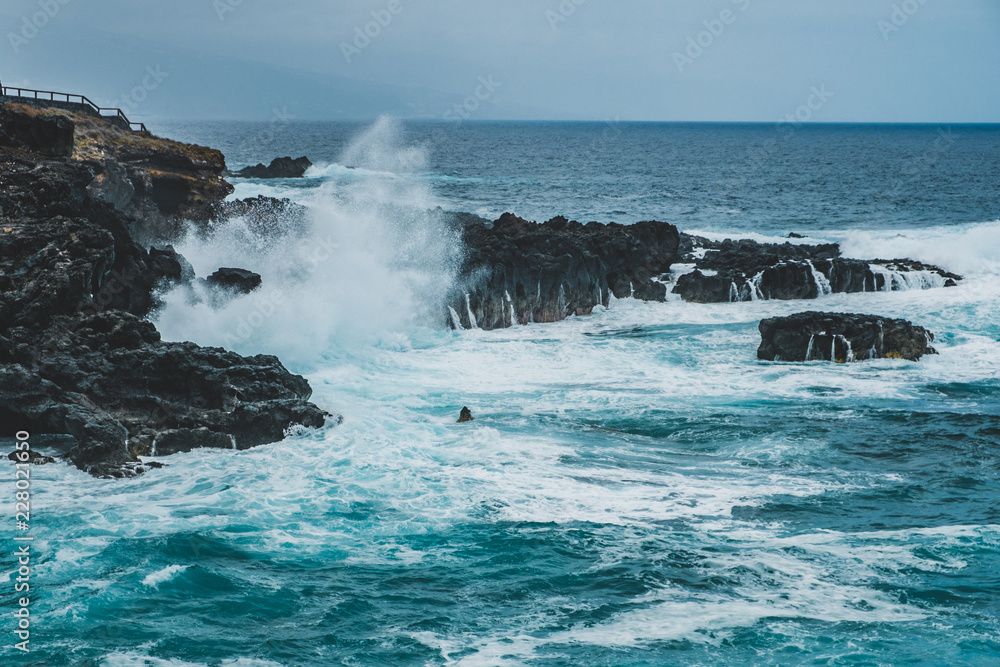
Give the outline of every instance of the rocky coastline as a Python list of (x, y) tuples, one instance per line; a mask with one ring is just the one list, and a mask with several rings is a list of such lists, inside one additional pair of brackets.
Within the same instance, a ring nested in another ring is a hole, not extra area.
[[(305, 379), (289, 372), (274, 356), (245, 357), (219, 348), (164, 342), (146, 316), (156, 307), (159, 290), (194, 278), (189, 265), (167, 244), (181, 233), (188, 221), (206, 224), (231, 210), (239, 212), (261, 208), (260, 203), (223, 203), (233, 188), (224, 180), (225, 160), (219, 151), (128, 131), (93, 117), (61, 110), (6, 104), (0, 109), (0, 324), (0, 435), (9, 436), (18, 430), (72, 436), (67, 458), (80, 469), (101, 477), (133, 476), (151, 466), (139, 458), (204, 447), (243, 449), (280, 440), (294, 426), (318, 427), (339, 420), (310, 402), (311, 390)], [(253, 284), (252, 276), (241, 275), (240, 290)], [(263, 208), (288, 208), (288, 203), (264, 202)]]
[(463, 329), (475, 328), (492, 329), (534, 323), (559, 321), (571, 315), (588, 315), (597, 305), (607, 306), (612, 294), (618, 298), (632, 297), (652, 301), (664, 301), (667, 294), (666, 278), (673, 263), (679, 259), (679, 232), (674, 225), (655, 221), (639, 222), (633, 225), (591, 223), (583, 224), (559, 216), (544, 223), (531, 222), (508, 213), (491, 223), (472, 216), (457, 220), (465, 248), (465, 254), (458, 281), (448, 306), (451, 326)]
[(560, 216), (543, 223), (529, 222), (507, 212), (494, 222), (463, 213), (452, 216), (465, 246), (464, 262), (448, 305), (448, 323), (454, 329), (493, 329), (533, 323), (558, 321), (574, 315), (589, 315), (597, 305), (607, 307), (611, 296), (663, 302), (672, 294), (692, 303), (721, 303), (772, 299), (787, 300), (814, 299), (832, 293), (882, 292), (956, 286), (963, 278), (940, 268), (908, 259), (859, 260), (842, 257), (838, 244), (760, 243), (749, 239), (714, 241), (680, 232), (670, 223), (650, 221), (628, 225), (575, 222)]
[[(223, 267), (201, 278), (172, 246), (190, 223), (206, 227), (238, 215), (249, 228), (265, 233), (307, 225), (306, 209), (289, 201), (265, 198), (225, 202), (232, 190), (221, 152), (132, 132), (95, 117), (6, 103), (0, 110), (0, 387), (0, 438), (22, 430), (67, 436), (73, 441), (65, 457), (80, 469), (101, 477), (132, 476), (156, 464), (140, 457), (163, 456), (200, 447), (243, 449), (281, 440), (290, 427), (321, 427), (341, 420), (310, 402), (311, 387), (272, 356), (245, 357), (220, 348), (165, 342), (147, 318), (157, 308), (162, 290), (199, 280), (231, 299), (259, 288), (261, 276), (236, 267)], [(616, 298), (711, 303), (774, 299), (814, 299), (825, 294), (955, 286), (962, 277), (907, 259), (866, 261), (844, 258), (837, 244), (763, 244), (748, 240), (711, 241), (682, 233), (673, 224), (652, 220), (629, 225), (575, 222), (560, 216), (539, 224), (508, 213), (491, 222), (473, 215), (443, 213), (463, 243), (463, 258), (447, 304), (446, 320), (455, 329), (494, 329), (587, 315)], [(874, 316), (809, 312), (761, 321), (758, 359), (774, 361), (856, 361), (879, 358), (916, 359), (933, 352), (931, 333), (907, 322)], [(293, 171), (305, 171), (306, 162), (296, 161)]]
[(685, 260), (694, 264), (693, 271), (678, 276), (673, 292), (686, 301), (701, 303), (735, 302), (770, 299), (788, 300), (817, 298), (826, 294), (891, 291), (906, 289), (956, 286), (961, 277), (937, 267), (906, 259), (881, 259), (863, 260), (843, 258), (837, 244), (808, 245), (802, 244), (764, 244), (751, 240), (726, 240), (715, 243), (689, 236)]

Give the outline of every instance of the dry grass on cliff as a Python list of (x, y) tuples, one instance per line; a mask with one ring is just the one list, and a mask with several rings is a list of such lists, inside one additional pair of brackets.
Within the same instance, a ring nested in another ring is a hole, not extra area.
[(193, 144), (187, 144), (155, 136), (150, 133), (132, 132), (90, 115), (56, 108), (39, 109), (28, 105), (10, 103), (8, 107), (33, 116), (48, 117), (62, 116), (73, 122), (75, 127), (74, 158), (81, 160), (111, 158), (126, 162), (147, 159), (153, 156), (159, 156), (157, 161), (163, 162), (163, 156), (171, 156), (189, 163), (193, 168), (220, 171), (225, 167), (223, 155), (217, 150)]

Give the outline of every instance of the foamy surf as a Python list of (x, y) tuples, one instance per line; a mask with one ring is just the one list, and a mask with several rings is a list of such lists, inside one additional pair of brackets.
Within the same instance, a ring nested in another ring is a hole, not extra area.
[(143, 585), (156, 588), (163, 583), (171, 580), (191, 566), (185, 565), (171, 565), (148, 575), (142, 580)]
[[(449, 329), (442, 299), (461, 251), (428, 210), (447, 204), (440, 183), (420, 174), (443, 172), (403, 128), (386, 121), (335, 147), (300, 186), (243, 183), (241, 193), (286, 196), (309, 204), (309, 225), (263, 238), (238, 219), (206, 238), (193, 234), (178, 247), (202, 277), (220, 266), (240, 265), (264, 276), (259, 293), (212, 308), (205, 293), (172, 292), (156, 322), (165, 337), (228, 346), (246, 354), (275, 353), (310, 380), (316, 403), (346, 417), (339, 427), (292, 432), (280, 443), (245, 451), (201, 450), (158, 459), (167, 465), (136, 480), (91, 480), (71, 467), (40, 466), (37, 495), (57, 547), (43, 567), (48, 605), (69, 610), (46, 621), (71, 641), (66, 650), (114, 665), (436, 664), (460, 665), (697, 664), (784, 664), (816, 660), (920, 663), (929, 654), (944, 661), (984, 665), (997, 651), (994, 582), (1000, 555), (1000, 531), (995, 517), (997, 405), (1000, 395), (1000, 293), (995, 240), (1000, 223), (961, 223), (844, 231), (780, 224), (808, 236), (797, 243), (839, 242), (848, 257), (907, 258), (940, 265), (967, 277), (955, 288), (825, 295), (816, 301), (703, 304), (615, 299), (589, 316), (494, 331)], [(916, 363), (883, 359), (854, 364), (759, 362), (759, 320), (815, 308), (907, 318), (935, 332), (938, 353)], [(715, 225), (698, 235), (784, 242), (772, 227), (747, 234), (730, 204)], [(632, 198), (606, 193), (603, 182), (580, 197), (590, 203), (611, 196), (616, 210), (654, 205), (657, 193)], [(82, 629), (106, 623), (116, 609), (130, 609), (126, 636), (88, 636)], [(531, 178), (547, 184), (545, 167), (507, 183), (514, 198)], [(464, 189), (471, 210), (505, 210), (502, 202), (477, 200)], [(470, 406), (476, 421), (456, 424), (461, 406)]]

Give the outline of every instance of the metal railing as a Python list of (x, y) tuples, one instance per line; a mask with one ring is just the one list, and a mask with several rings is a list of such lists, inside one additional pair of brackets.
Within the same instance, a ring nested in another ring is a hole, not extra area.
[(0, 90), (3, 96), (31, 99), (42, 102), (64, 102), (68, 104), (76, 104), (88, 108), (101, 117), (112, 117), (120, 119), (133, 131), (149, 132), (144, 124), (130, 121), (120, 108), (100, 107), (84, 95), (69, 94), (51, 91), (45, 91), (3, 86)]

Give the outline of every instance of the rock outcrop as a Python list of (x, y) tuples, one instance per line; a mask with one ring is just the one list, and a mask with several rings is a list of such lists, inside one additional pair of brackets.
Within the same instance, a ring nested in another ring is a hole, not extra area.
[(307, 208), (288, 199), (278, 199), (261, 195), (255, 198), (220, 202), (213, 208), (213, 222), (240, 218), (250, 231), (262, 237), (271, 237), (303, 232), (307, 225)]
[[(107, 203), (124, 215), (129, 224), (128, 233), (137, 241), (144, 244), (175, 236), (184, 229), (184, 221), (206, 222), (213, 216), (213, 206), (231, 193), (234, 188), (221, 177), (226, 167), (223, 154), (214, 149), (172, 141), (146, 133), (136, 133), (93, 116), (57, 109), (40, 109), (25, 105), (9, 103), (3, 106), (3, 129), (0, 133), (8, 138), (0, 144), (29, 151), (36, 156), (72, 157), (73, 166), (85, 168), (88, 173), (85, 191), (73, 193), (95, 202)], [(63, 128), (56, 132), (58, 140), (47, 138), (55, 131), (38, 129), (53, 125)], [(67, 131), (72, 138), (71, 151), (64, 150)], [(65, 201), (57, 197), (51, 203), (57, 207)], [(40, 149), (38, 136), (44, 138)]]
[(280, 178), (301, 178), (312, 164), (307, 157), (303, 156), (298, 158), (285, 157), (275, 158), (267, 167), (262, 163), (242, 169), (233, 173), (233, 176), (244, 178), (271, 179)]
[(11, 147), (24, 147), (41, 154), (56, 157), (66, 157), (72, 154), (74, 147), (74, 124), (63, 116), (45, 116), (30, 108), (19, 110), (3, 105), (0, 109), (0, 145)]
[(148, 253), (150, 270), (161, 279), (163, 286), (168, 287), (189, 283), (194, 279), (195, 274), (192, 266), (184, 257), (175, 251), (172, 245), (167, 245), (162, 248), (150, 247)]
[(569, 316), (590, 314), (597, 305), (607, 306), (611, 295), (661, 301), (665, 299), (667, 286), (660, 280), (678, 258), (679, 233), (674, 225), (650, 221), (628, 225), (572, 222), (561, 216), (540, 224), (524, 220), (508, 213), (490, 225), (468, 218), (459, 221), (466, 250), (457, 288), (449, 301), (451, 321), (453, 327), (491, 329), (532, 322), (554, 322)]
[(860, 260), (843, 258), (837, 245), (762, 244), (751, 240), (715, 242), (699, 256), (692, 250), (688, 256), (695, 260), (695, 270), (677, 277), (673, 291), (686, 301), (708, 303), (770, 299), (811, 299), (831, 293), (890, 291), (955, 286), (961, 277), (939, 268), (908, 260)]
[(796, 362), (821, 360), (842, 363), (886, 358), (916, 361), (926, 354), (937, 354), (930, 344), (934, 338), (932, 333), (907, 321), (870, 315), (814, 312), (810, 311), (789, 316), (764, 319), (758, 324), (762, 340), (756, 355), (762, 360)]
[(211, 286), (228, 291), (244, 294), (248, 294), (261, 286), (263, 280), (259, 274), (240, 268), (224, 268), (219, 269), (206, 278), (206, 282)]
[[(285, 430), (294, 425), (321, 427), (329, 415), (307, 401), (312, 392), (304, 378), (289, 373), (274, 356), (245, 357), (217, 348), (204, 348), (192, 343), (164, 343), (151, 323), (117, 310), (86, 315), (59, 316), (42, 335), (27, 327), (13, 327), (0, 336), (0, 419), (30, 432), (66, 433), (78, 439), (68, 458), (81, 469), (102, 476), (123, 476), (140, 468), (137, 457), (225, 444), (226, 448), (243, 449), (282, 439)], [(176, 443), (169, 447), (157, 448), (160, 436)]]
[(8, 454), (7, 458), (12, 461), (25, 463), (25, 462), (37, 465), (42, 465), (56, 462), (54, 458), (42, 454), (34, 450), (25, 450), (20, 452), (15, 451)]
[[(67, 455), (75, 465), (95, 475), (116, 477), (142, 472), (139, 456), (152, 454), (162, 436), (164, 453), (203, 446), (244, 448), (279, 440), (294, 425), (321, 426), (330, 416), (308, 401), (311, 392), (305, 379), (288, 372), (274, 356), (245, 357), (217, 348), (161, 341), (153, 325), (142, 318), (157, 306), (157, 290), (194, 279), (190, 265), (167, 244), (146, 249), (135, 237), (155, 231), (166, 241), (185, 219), (210, 219), (231, 189), (220, 177), (225, 162), (218, 152), (127, 132), (96, 119), (60, 111), (24, 110), (7, 104), (1, 133), (7, 146), (0, 153), (0, 435), (12, 435), (16, 430), (72, 436), (75, 442)], [(72, 124), (73, 152), (69, 157), (54, 149), (45, 132), (65, 133), (65, 123)]]

